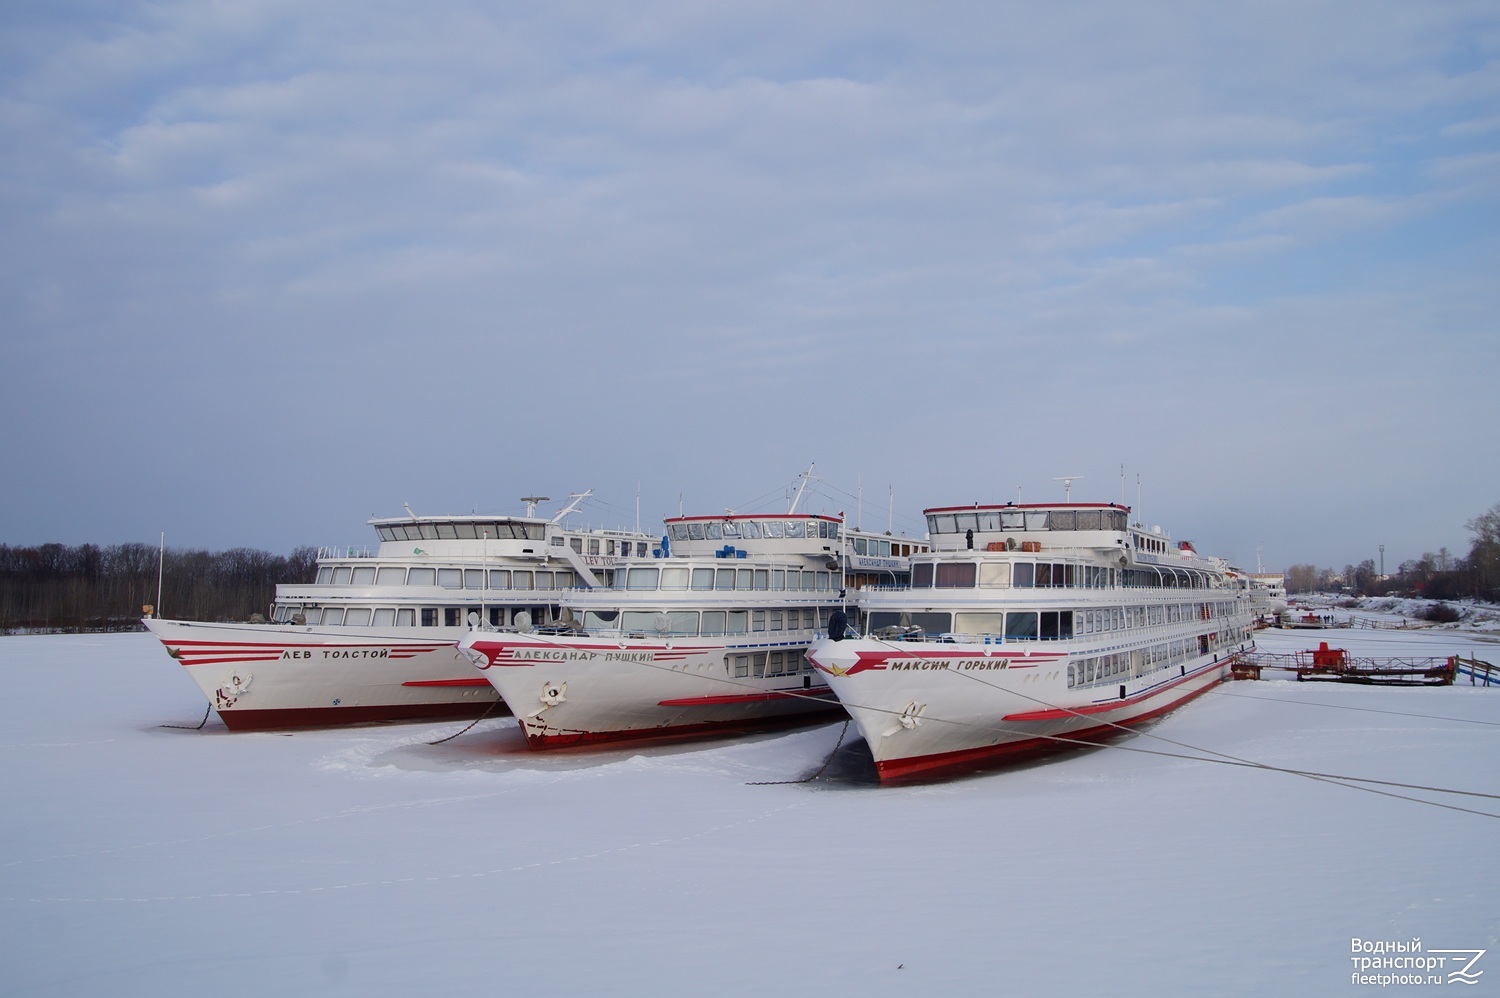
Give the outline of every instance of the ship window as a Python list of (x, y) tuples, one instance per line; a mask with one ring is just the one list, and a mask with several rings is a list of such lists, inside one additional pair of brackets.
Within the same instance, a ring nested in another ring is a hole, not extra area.
[(784, 667), (784, 656), (782, 652), (771, 652), (768, 657), (767, 672), (768, 675), (779, 675), (783, 673)]
[(352, 585), (370, 585), (374, 583), (375, 575), (375, 569), (372, 565), (353, 568), (352, 579)]
[(630, 590), (653, 590), (657, 588), (659, 577), (659, 569), (653, 568), (632, 568), (628, 570), (627, 575), (626, 588)]
[(1078, 511), (1076, 515), (1077, 519), (1077, 530), (1096, 530), (1101, 529), (1102, 521), (1101, 511), (1095, 510), (1090, 510), (1088, 511)]
[(461, 612), (459, 608), (453, 607), (446, 607), (443, 611), (445, 626), (452, 627), (456, 627), (460, 625), (461, 621)]
[(727, 611), (726, 634), (741, 635), (748, 633), (749, 619), (749, 613), (745, 610)]
[(939, 563), (936, 567), (936, 588), (974, 588), (976, 577), (976, 565), (971, 562), (958, 562), (956, 563)]
[(736, 655), (733, 660), (734, 676), (737, 678), (747, 678), (749, 675), (749, 669), (750, 655)]
[(464, 588), (469, 589), (484, 589), (484, 569), (463, 569)]
[(766, 610), (756, 610), (752, 612), (751, 623), (752, 631), (759, 632), (766, 630)]
[(725, 634), (726, 618), (725, 611), (703, 611), (702, 616), (702, 625), (701, 634), (708, 636), (717, 636)]
[(698, 613), (694, 611), (670, 611), (668, 615), (670, 632), (675, 635), (694, 636), (698, 634)]
[(437, 526), (437, 535), (439, 539), (457, 539), (458, 533), (455, 524), (449, 523), (439, 523)]
[(636, 633), (655, 633), (657, 629), (657, 621), (658, 613), (654, 611), (624, 611), (621, 617), (621, 630)]
[(347, 610), (345, 622), (345, 626), (368, 626), (371, 620), (372, 610), (369, 608), (351, 608)]
[(439, 568), (437, 574), (439, 586), (445, 588), (462, 588), (462, 570), (454, 568)]
[(715, 584), (714, 588), (717, 590), (733, 590), (735, 587), (735, 569), (717, 569), (715, 572)]
[(1036, 566), (1028, 562), (1016, 562), (1013, 567), (1013, 577), (1012, 584), (1016, 587), (1032, 587), (1034, 583), (1034, 571)]
[(421, 608), (421, 626), (426, 627), (430, 627), (437, 626), (437, 610), (434, 608)]
[(740, 525), (736, 522), (732, 521), (725, 521), (722, 525), (722, 530), (724, 538), (739, 538), (741, 535)]
[(979, 530), (979, 519), (977, 513), (962, 513), (954, 516), (955, 532), (960, 533), (965, 533), (969, 530)]
[(1008, 563), (1002, 562), (986, 562), (979, 565), (979, 586), (983, 588), (1008, 587), (1010, 583), (1010, 567)]
[(713, 580), (714, 570), (709, 568), (694, 568), (692, 571), (692, 579), (691, 588), (694, 590), (711, 590), (713, 587)]
[(1006, 614), (1005, 636), (1007, 640), (1024, 640), (1035, 639), (1039, 633), (1038, 613), (1034, 611), (1014, 611)]
[[(481, 535), (479, 528), (481, 526), (474, 523), (459, 523), (454, 525), (456, 534), (460, 539), (479, 539)], [(484, 525), (484, 530), (492, 535), (494, 534), (489, 525)]]
[(711, 522), (704, 525), (706, 538), (712, 540), (722, 539), (722, 531), (721, 524), (716, 522)]
[(533, 580), (531, 571), (523, 571), (517, 570), (512, 573), (512, 589), (529, 590), (533, 588)]
[(397, 626), (409, 627), (415, 625), (416, 618), (414, 609), (410, 608), (402, 608), (397, 610), (397, 616), (396, 620)]
[(305, 624), (316, 624), (320, 623), (321, 617), (321, 609), (316, 607), (311, 608), (304, 608), (301, 612), (303, 616)]
[(754, 580), (753, 589), (763, 591), (769, 589), (769, 575), (768, 570), (762, 569), (758, 569), (754, 571), (753, 582)]
[(436, 584), (436, 569), (428, 567), (414, 567), (409, 570), (407, 580), (407, 586), (431, 586)]
[(766, 673), (766, 653), (757, 653), (752, 656), (752, 676), (758, 678), (764, 677)]
[(1020, 511), (1002, 511), (1000, 515), (1002, 529), (1007, 530), (1025, 530), (1025, 514)]
[(771, 575), (771, 588), (774, 590), (784, 590), (786, 587), (786, 574), (784, 570), (772, 570)]
[(537, 571), (535, 574), (535, 588), (545, 590), (553, 588), (553, 573), (550, 571)]
[(1027, 511), (1025, 514), (1025, 529), (1029, 531), (1038, 531), (1047, 529), (1048, 513), (1045, 511)]
[(1002, 634), (1004, 627), (1004, 614), (999, 612), (957, 612), (955, 616), (954, 628), (957, 632), (965, 634)]
[(395, 608), (378, 608), (374, 610), (373, 623), (376, 626), (392, 626), (395, 622)]
[(510, 588), (510, 574), (509, 570), (489, 570), (489, 589), (506, 589)]
[(783, 611), (779, 610), (772, 610), (770, 613), (770, 628), (774, 631), (779, 631), (784, 629), (784, 622)]
[(785, 524), (785, 530), (787, 538), (801, 538), (806, 536), (805, 524), (801, 521), (792, 521)]
[(1039, 563), (1035, 565), (1034, 578), (1034, 585), (1039, 588), (1044, 588), (1051, 587), (1053, 583), (1052, 578), (1052, 566), (1048, 563)]
[(334, 585), (348, 585), (350, 580), (351, 572), (350, 568), (346, 566), (335, 567), (333, 582)]
[(619, 610), (588, 610), (583, 614), (583, 625), (585, 629), (612, 629), (619, 617)]
[(749, 590), (753, 588), (753, 570), (746, 568), (736, 569), (736, 579), (735, 588), (741, 590)]
[(1076, 512), (1071, 510), (1063, 511), (1054, 510), (1049, 513), (1048, 522), (1049, 530), (1074, 530), (1076, 526)]
[(388, 567), (379, 568), (376, 578), (376, 584), (384, 586), (398, 586), (404, 583), (406, 571), (403, 567)]
[(327, 585), (332, 582), (333, 570), (331, 567), (322, 567), (318, 570), (316, 584), (321, 585)]
[(762, 523), (765, 538), (781, 538), (785, 536), (784, 524), (778, 520), (762, 522)]
[(831, 574), (827, 572), (816, 572), (817, 580), (817, 589), (821, 592), (828, 592), (831, 588)]
[(577, 585), (577, 577), (573, 571), (569, 570), (560, 570), (555, 573), (555, 588), (564, 589), (575, 588)]
[(661, 589), (679, 591), (688, 589), (689, 577), (689, 570), (684, 567), (669, 567), (662, 570)]
[(340, 607), (330, 607), (323, 609), (321, 624), (325, 626), (339, 626), (343, 624), (344, 609)]
[(746, 521), (740, 524), (743, 537), (747, 539), (758, 539), (762, 537), (761, 524), (757, 521)]
[(912, 587), (917, 588), (927, 588), (932, 586), (933, 576), (933, 563), (919, 563), (912, 566)]

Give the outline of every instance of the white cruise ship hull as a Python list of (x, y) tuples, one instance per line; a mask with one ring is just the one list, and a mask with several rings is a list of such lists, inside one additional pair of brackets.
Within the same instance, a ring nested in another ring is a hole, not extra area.
[(1227, 677), (1233, 654), (1204, 655), (1171, 669), (1104, 685), (1071, 689), (1067, 686), (1068, 653), (1052, 649), (1000, 650), (991, 644), (905, 643), (853, 637), (844, 641), (820, 640), (807, 653), (853, 719), (871, 750), (881, 781), (943, 775), (1109, 737), (1184, 704)]
[(421, 637), (381, 628), (293, 626), (270, 624), (215, 624), (147, 619), (143, 623), (161, 640), (171, 657), (181, 663), (228, 728), (241, 731), (477, 716), (500, 709), (497, 693), (456, 650), (461, 628), (427, 629)]
[(806, 645), (730, 643), (718, 638), (679, 638), (663, 641), (474, 631), (460, 643), (521, 724), (529, 748), (546, 749), (647, 738), (692, 736), (815, 721), (843, 714), (828, 688), (806, 667), (780, 676), (735, 676), (735, 658), (769, 650), (802, 653)]

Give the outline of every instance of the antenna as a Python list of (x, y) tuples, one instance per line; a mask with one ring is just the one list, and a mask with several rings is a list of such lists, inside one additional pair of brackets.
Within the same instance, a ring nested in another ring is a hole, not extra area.
[(418, 515), (412, 510), (408, 503), (403, 502), (403, 507), (409, 515), (414, 519), (418, 519)]
[(787, 510), (788, 514), (794, 513), (797, 506), (809, 481), (812, 480), (812, 471), (816, 464), (810, 464), (808, 471), (799, 476), (801, 483), (796, 494), (792, 500)]
[[(592, 488), (581, 493), (573, 493), (569, 495), (570, 502), (552, 518), (549, 522), (556, 524), (561, 523), (564, 517), (573, 512), (587, 499), (592, 496)], [(528, 517), (534, 507), (533, 503), (548, 501), (545, 497), (538, 497), (521, 500), (528, 503)]]
[(1070, 476), (1062, 476), (1053, 478), (1052, 480), (1064, 482), (1065, 488), (1065, 502), (1070, 501), (1071, 483), (1076, 480), (1081, 480), (1083, 476), (1074, 475)]
[(542, 502), (550, 501), (550, 497), (536, 496), (524, 497), (520, 500), (527, 505), (525, 516), (532, 519), (535, 513), (536, 506)]

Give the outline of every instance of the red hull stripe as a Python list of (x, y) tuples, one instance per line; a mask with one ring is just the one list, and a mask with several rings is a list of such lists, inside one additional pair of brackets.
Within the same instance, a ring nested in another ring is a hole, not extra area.
[(1213, 663), (1163, 686), (1123, 699), (1104, 702), (1069, 709), (1055, 708), (1004, 715), (1004, 721), (1038, 721), (1059, 720), (1078, 715), (1088, 715), (1113, 711), (1137, 705), (1155, 698), (1176, 687), (1199, 678), (1206, 672), (1226, 666), (1232, 662), (1232, 658), (1223, 662)]
[(183, 666), (193, 666), (232, 663), (277, 661), (291, 650), (382, 650), (387, 652), (381, 657), (392, 660), (403, 660), (454, 646), (446, 643), (414, 645), (379, 646), (366, 643), (279, 643), (275, 644), (239, 642), (183, 641), (163, 641), (168, 650)]
[(479, 698), (457, 702), (430, 704), (326, 707), (275, 709), (231, 709), (218, 712), (219, 716), (231, 731), (257, 731), (369, 724), (397, 721), (412, 721), (478, 717), (488, 712), (490, 717), (510, 714), (503, 704), (497, 706), (492, 699)]
[(793, 691), (771, 691), (743, 694), (721, 695), (674, 699), (659, 701), (657, 705), (671, 707), (718, 706), (742, 703), (752, 703), (786, 699), (824, 698), (832, 693), (831, 689), (825, 686)]
[(408, 687), (482, 687), (490, 685), (488, 681), (482, 677), (473, 678), (432, 680), (416, 680), (403, 682), (401, 686)]
[[(1067, 747), (1064, 741), (1087, 740), (1121, 734), (1113, 724), (1103, 724), (1079, 731), (1060, 734), (1052, 738), (1034, 738), (1000, 744), (916, 757), (877, 761), (877, 772), (882, 782), (919, 776), (935, 776), (947, 771), (969, 767), (978, 763), (1014, 761)], [(1128, 727), (1140, 724), (1170, 711), (1204, 693), (1219, 681), (1215, 680), (1199, 689), (1136, 716), (1115, 723)]]
[(841, 707), (831, 704), (811, 711), (773, 717), (761, 717), (619, 731), (581, 732), (535, 735), (527, 733), (527, 745), (534, 750), (544, 750), (623, 742), (683, 739), (721, 733), (726, 734), (738, 732), (768, 730), (817, 724), (845, 715)]

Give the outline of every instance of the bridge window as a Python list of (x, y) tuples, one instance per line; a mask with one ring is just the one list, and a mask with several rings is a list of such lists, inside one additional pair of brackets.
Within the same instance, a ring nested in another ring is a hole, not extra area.
[(1035, 640), (1039, 634), (1038, 611), (1015, 611), (1006, 613), (1005, 640)]
[(971, 588), (975, 586), (977, 569), (974, 562), (949, 562), (936, 565), (936, 588)]

